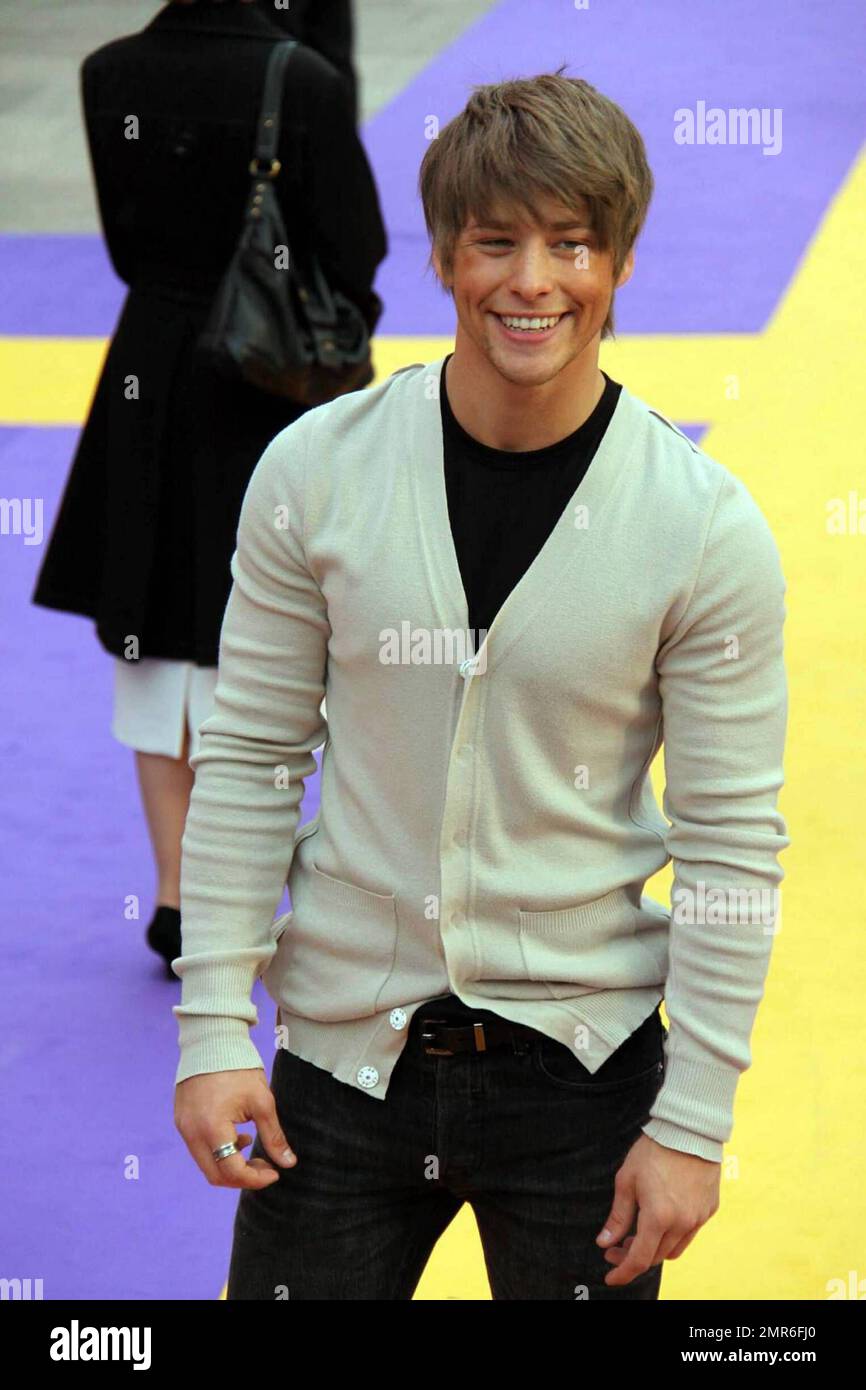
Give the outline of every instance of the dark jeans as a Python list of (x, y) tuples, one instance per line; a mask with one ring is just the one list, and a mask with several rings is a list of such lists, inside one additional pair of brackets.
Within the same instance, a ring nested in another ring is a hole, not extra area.
[[(276, 1052), (271, 1082), (280, 1122), (299, 1162), (267, 1188), (238, 1195), (227, 1299), (410, 1300), (433, 1248), (466, 1200), (477, 1220), (493, 1299), (657, 1300), (663, 1265), (653, 1266), (624, 1286), (607, 1287), (603, 1278), (613, 1268), (595, 1239), (610, 1212), (616, 1172), (639, 1135), (664, 1076), (663, 1026), (656, 1010), (592, 1076), (571, 1049), (527, 1027), (513, 1046), (447, 1056), (425, 1055), (419, 1035), (423, 1016), (446, 1017), (442, 1003), (417, 1009), (384, 1101), (373, 1098), (284, 1049)], [(460, 1021), (496, 1017), (487, 1010), (471, 1010), (457, 1001), (443, 1006)], [(257, 1133), (250, 1155), (267, 1158)]]

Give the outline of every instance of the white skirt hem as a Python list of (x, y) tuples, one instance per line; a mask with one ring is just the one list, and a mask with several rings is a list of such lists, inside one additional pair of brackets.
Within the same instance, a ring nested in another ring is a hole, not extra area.
[(140, 752), (158, 754), (177, 759), (181, 758), (186, 727), (190, 730), (189, 758), (199, 749), (199, 727), (213, 711), (213, 699), (218, 673), (218, 667), (200, 667), (191, 662), (146, 657), (134, 663), (115, 656), (114, 706), (111, 733), (117, 741)]

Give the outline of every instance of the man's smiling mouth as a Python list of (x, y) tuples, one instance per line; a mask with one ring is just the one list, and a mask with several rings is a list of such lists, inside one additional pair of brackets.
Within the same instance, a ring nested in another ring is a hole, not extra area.
[(563, 320), (571, 316), (571, 311), (548, 315), (527, 315), (501, 314), (490, 310), (507, 334), (513, 338), (524, 335), (528, 340), (539, 339), (552, 333)]

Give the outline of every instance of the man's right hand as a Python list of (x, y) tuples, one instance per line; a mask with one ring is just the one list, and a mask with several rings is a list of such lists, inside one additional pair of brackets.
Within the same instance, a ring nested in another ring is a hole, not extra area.
[[(298, 1162), (281, 1128), (273, 1094), (267, 1083), (263, 1067), (199, 1074), (187, 1078), (175, 1087), (174, 1121), (192, 1156), (210, 1183), (215, 1186), (259, 1189), (279, 1180), (279, 1168), (293, 1167)], [(240, 1152), (220, 1160), (214, 1159), (212, 1150), (233, 1141), (240, 1149), (252, 1142), (252, 1136), (236, 1133), (235, 1124), (256, 1123), (263, 1146), (278, 1168), (258, 1157), (247, 1161)]]

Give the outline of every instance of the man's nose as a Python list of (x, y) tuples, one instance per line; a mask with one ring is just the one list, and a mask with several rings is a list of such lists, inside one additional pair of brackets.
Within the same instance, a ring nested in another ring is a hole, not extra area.
[(529, 301), (551, 291), (554, 282), (550, 260), (546, 247), (532, 245), (521, 248), (510, 267), (509, 286), (517, 294)]

